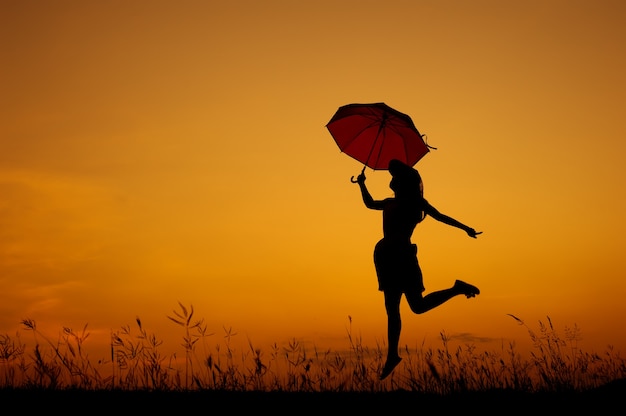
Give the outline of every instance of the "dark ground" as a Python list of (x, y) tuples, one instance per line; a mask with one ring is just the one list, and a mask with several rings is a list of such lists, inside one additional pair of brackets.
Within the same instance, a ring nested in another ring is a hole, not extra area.
[(619, 380), (597, 389), (580, 392), (542, 393), (524, 393), (512, 391), (492, 391), (463, 393), (441, 396), (403, 391), (380, 393), (345, 393), (323, 392), (301, 393), (209, 391), (183, 392), (48, 390), (30, 390), (0, 389), (0, 403), (3, 410), (15, 409), (10, 412), (18, 415), (25, 410), (55, 411), (65, 415), (97, 413), (113, 415), (152, 412), (179, 413), (185, 411), (201, 411), (207, 414), (218, 413), (227, 415), (236, 412), (268, 412), (273, 415), (312, 414), (316, 413), (349, 414), (356, 412), (386, 414), (390, 412), (440, 413), (450, 411), (477, 412), (481, 414), (516, 414), (520, 412), (532, 412), (538, 414), (593, 411), (602, 414), (619, 412), (626, 400), (626, 380)]

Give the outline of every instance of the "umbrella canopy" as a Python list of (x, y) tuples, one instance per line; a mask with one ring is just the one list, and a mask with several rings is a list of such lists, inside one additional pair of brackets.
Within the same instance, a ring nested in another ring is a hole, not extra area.
[(374, 170), (387, 170), (390, 160), (397, 159), (410, 166), (414, 165), (425, 155), (429, 152), (430, 147), (426, 143), (409, 116), (394, 109), (383, 103), (372, 103), (368, 104), (350, 104), (340, 107), (326, 126), (332, 136), (342, 152), (348, 155)]

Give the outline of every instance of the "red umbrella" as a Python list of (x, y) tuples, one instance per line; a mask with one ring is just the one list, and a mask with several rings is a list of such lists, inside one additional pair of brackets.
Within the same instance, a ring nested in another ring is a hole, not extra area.
[(390, 160), (397, 159), (412, 167), (432, 148), (426, 143), (409, 116), (394, 109), (383, 103), (371, 103), (369, 104), (350, 104), (340, 107), (326, 126), (341, 151), (362, 163), (374, 170), (386, 170)]

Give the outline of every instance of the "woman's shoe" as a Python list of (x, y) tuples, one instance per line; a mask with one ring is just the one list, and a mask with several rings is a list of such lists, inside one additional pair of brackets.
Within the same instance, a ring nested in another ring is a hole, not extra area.
[(460, 280), (456, 280), (454, 286), (455, 289), (458, 290), (468, 298), (472, 298), (476, 295), (480, 294), (480, 290), (476, 287)]

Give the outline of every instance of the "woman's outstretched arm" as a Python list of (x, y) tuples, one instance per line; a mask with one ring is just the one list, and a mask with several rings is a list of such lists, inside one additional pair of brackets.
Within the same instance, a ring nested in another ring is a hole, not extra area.
[(460, 222), (455, 219), (440, 212), (438, 210), (428, 203), (426, 203), (425, 213), (430, 216), (436, 220), (451, 226), (464, 230), (470, 237), (474, 238), (483, 232), (478, 232), (472, 228)]
[(378, 210), (383, 210), (383, 201), (378, 201), (373, 199), (367, 188), (365, 184), (366, 177), (362, 172), (357, 178), (356, 182), (358, 183), (364, 203), (367, 208)]

